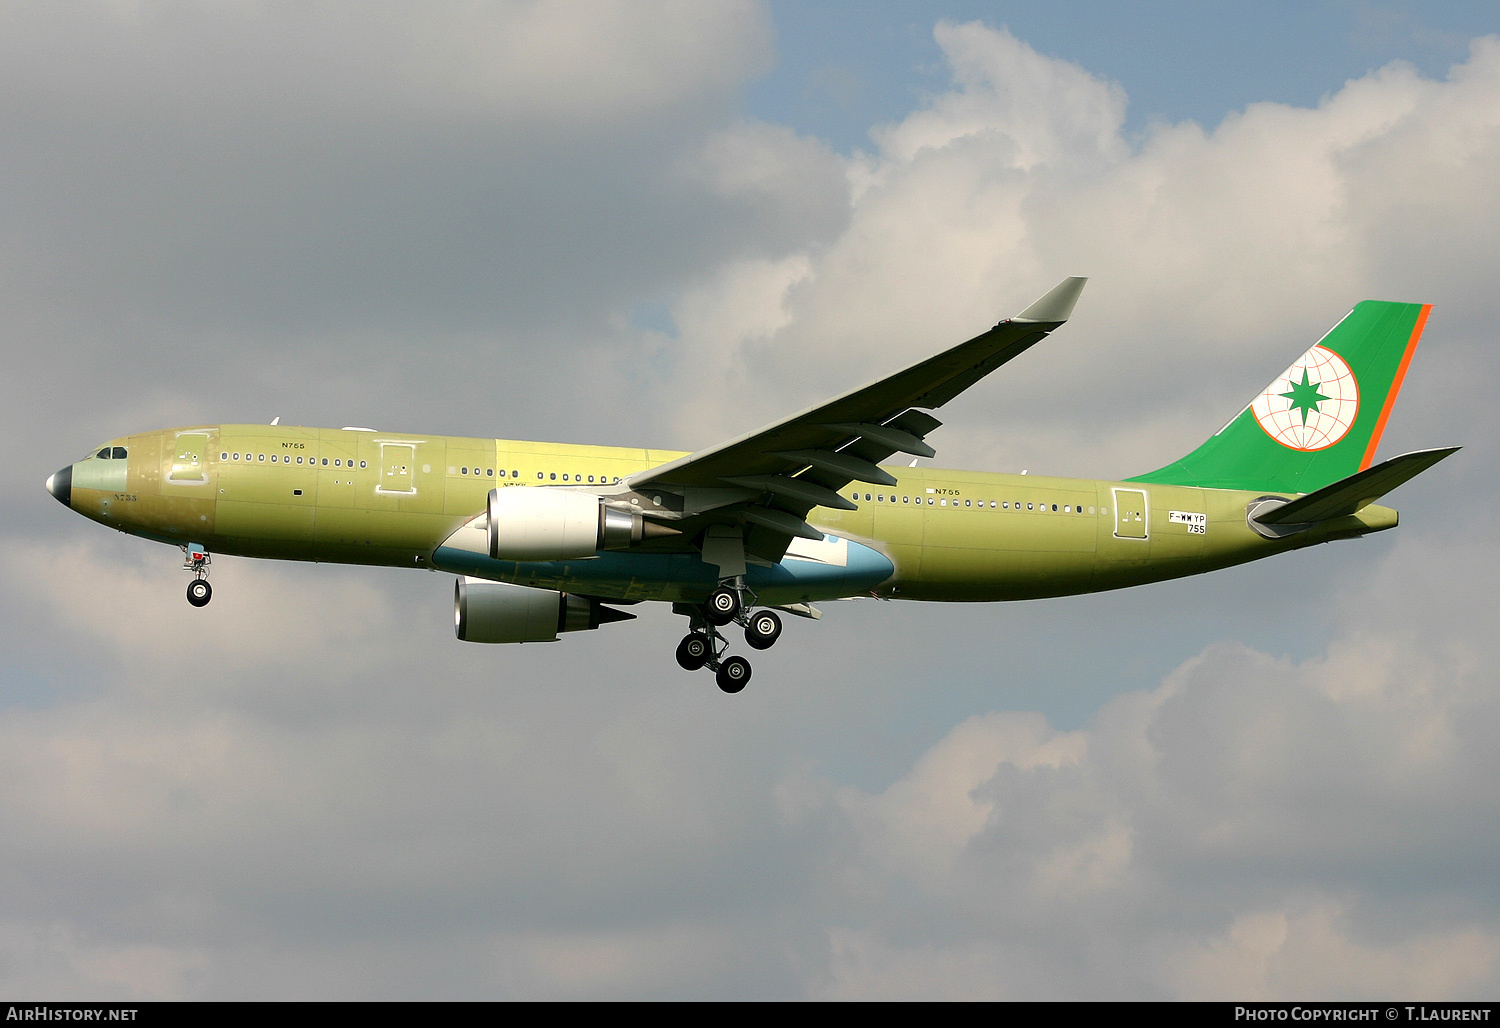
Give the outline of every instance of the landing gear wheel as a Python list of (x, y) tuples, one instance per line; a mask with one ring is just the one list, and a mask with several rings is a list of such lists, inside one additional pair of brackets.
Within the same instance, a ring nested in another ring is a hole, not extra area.
[(719, 586), (710, 593), (704, 608), (707, 619), (715, 626), (727, 625), (736, 619), (741, 610), (741, 602), (739, 594), (732, 588)]
[(782, 631), (782, 624), (780, 618), (773, 611), (763, 610), (753, 614), (746, 625), (745, 636), (747, 644), (756, 649), (761, 650), (769, 649), (778, 639)]
[(694, 632), (683, 638), (676, 649), (676, 660), (684, 670), (694, 671), (701, 669), (712, 656), (713, 650), (709, 637), (702, 633)]
[(743, 689), (750, 679), (751, 675), (751, 667), (747, 659), (737, 656), (732, 656), (721, 663), (716, 674), (717, 684), (722, 691), (732, 694), (737, 693)]
[(187, 586), (187, 599), (190, 604), (196, 607), (202, 607), (208, 604), (211, 598), (212, 590), (208, 581), (203, 579), (196, 579)]

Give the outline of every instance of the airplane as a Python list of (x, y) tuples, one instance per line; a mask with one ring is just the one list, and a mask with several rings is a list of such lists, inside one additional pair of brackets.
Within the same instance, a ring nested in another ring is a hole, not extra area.
[(1067, 278), (1019, 314), (934, 357), (739, 437), (693, 452), (287, 426), (230, 424), (172, 428), (117, 438), (48, 478), (45, 488), (64, 505), (101, 524), (182, 549), (191, 605), (208, 604), (211, 554), (429, 569), (455, 575), (455, 634), (459, 640), (484, 643), (551, 642), (566, 634), (636, 617), (623, 608), (645, 601), (667, 602), (690, 622), (675, 657), (685, 670), (711, 669), (721, 690), (737, 694), (752, 677), (748, 659), (728, 653), (726, 628), (738, 623), (750, 648), (768, 650), (782, 634), (781, 613), (820, 619), (816, 602), (853, 597), (939, 601), (1019, 600), (1108, 590), (1206, 572), (1325, 542), (1395, 528), (1398, 512), (1373, 502), (1459, 448), (1426, 449), (1372, 462), (1431, 305), (1362, 301), (1207, 441), (1159, 470), (1116, 482), (916, 467), (916, 459), (936, 456), (926, 439), (941, 423), (931, 413), (1068, 321), (1087, 279)]

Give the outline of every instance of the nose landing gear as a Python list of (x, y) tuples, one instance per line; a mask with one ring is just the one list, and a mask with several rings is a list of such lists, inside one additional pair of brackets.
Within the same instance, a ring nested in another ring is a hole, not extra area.
[(207, 580), (208, 572), (207, 568), (211, 560), (206, 550), (200, 544), (188, 544), (181, 547), (184, 553), (183, 570), (193, 572), (194, 580), (188, 584), (186, 595), (188, 602), (195, 607), (203, 607), (210, 602), (212, 595), (212, 588)]

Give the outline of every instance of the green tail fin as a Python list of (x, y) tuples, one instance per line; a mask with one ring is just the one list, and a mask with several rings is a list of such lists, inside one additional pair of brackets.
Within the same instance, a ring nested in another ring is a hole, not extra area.
[(1369, 468), (1430, 310), (1430, 305), (1363, 301), (1217, 433), (1184, 458), (1130, 481), (1218, 488), (1307, 493)]

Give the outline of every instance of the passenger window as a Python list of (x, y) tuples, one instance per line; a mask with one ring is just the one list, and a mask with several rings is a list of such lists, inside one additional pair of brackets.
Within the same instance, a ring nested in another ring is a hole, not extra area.
[(549, 479), (554, 481), (558, 478), (556, 473), (550, 473)]
[(328, 466), (329, 462), (329, 458), (322, 458), (321, 461), (322, 466)]
[(229, 452), (221, 452), (221, 460), (226, 462), (229, 458)]
[(265, 461), (265, 455), (266, 454), (262, 453), (258, 455), (258, 459), (261, 463)]

